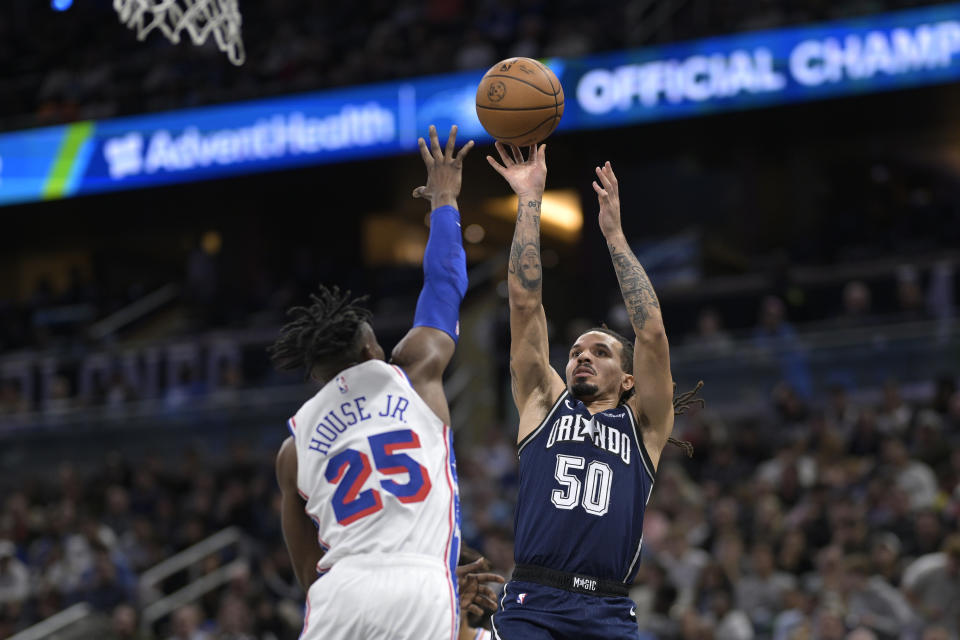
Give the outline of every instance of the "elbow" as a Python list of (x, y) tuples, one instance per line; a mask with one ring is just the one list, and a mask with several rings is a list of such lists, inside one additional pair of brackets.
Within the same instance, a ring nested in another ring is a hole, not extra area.
[(541, 308), (541, 301), (538, 297), (530, 296), (515, 296), (511, 295), (509, 302), (510, 311), (512, 315), (523, 316), (532, 315)]
[(542, 298), (539, 290), (534, 291), (524, 288), (521, 284), (514, 282), (508, 282), (508, 291), (509, 305), (512, 311), (523, 312), (532, 312), (536, 310), (541, 306)]
[(669, 344), (665, 329), (662, 322), (649, 323), (643, 330), (635, 331), (637, 344), (647, 349), (662, 350), (669, 350)]

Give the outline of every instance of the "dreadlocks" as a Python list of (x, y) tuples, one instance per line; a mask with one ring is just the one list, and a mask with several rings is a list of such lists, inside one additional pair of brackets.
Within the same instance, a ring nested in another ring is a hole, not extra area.
[[(703, 388), (703, 381), (698, 381), (697, 385), (691, 390), (678, 395), (676, 391), (677, 387), (675, 381), (673, 384), (673, 399), (674, 415), (677, 416), (684, 414), (690, 407), (696, 404), (703, 408), (705, 404), (705, 399), (693, 397)], [(668, 442), (681, 448), (689, 458), (693, 458), (694, 447), (689, 441), (681, 440), (669, 437)]]
[(361, 324), (370, 320), (372, 313), (362, 305), (366, 300), (366, 296), (352, 299), (350, 290), (342, 292), (335, 286), (329, 289), (321, 285), (317, 294), (310, 294), (311, 305), (293, 307), (287, 311), (287, 316), (294, 319), (281, 328), (279, 337), (267, 350), (272, 362), (277, 369), (282, 371), (304, 369), (307, 377), (317, 368), (326, 371), (357, 361), (360, 357), (361, 345), (357, 344), (357, 336)]
[[(589, 329), (588, 332), (601, 332), (614, 338), (622, 345), (621, 356), (621, 366), (626, 373), (633, 375), (633, 365), (634, 345), (629, 339), (610, 329), (604, 323), (602, 326)], [(704, 399), (693, 397), (703, 388), (703, 382), (699, 381), (695, 388), (682, 394), (676, 395), (676, 383), (673, 384), (673, 398), (674, 416), (683, 415), (692, 405), (698, 405), (702, 408), (705, 403)], [(687, 441), (669, 437), (667, 442), (681, 448), (688, 457), (692, 458), (694, 450), (693, 444)], [(635, 386), (621, 394), (619, 401), (620, 405), (624, 403), (635, 393)]]

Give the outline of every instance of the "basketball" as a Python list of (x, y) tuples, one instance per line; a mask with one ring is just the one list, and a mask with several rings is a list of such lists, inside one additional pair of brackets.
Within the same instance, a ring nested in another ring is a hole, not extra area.
[(497, 63), (484, 75), (478, 87), (476, 98), (476, 108), (479, 119), (485, 130), (498, 141), (523, 147), (542, 142), (553, 132), (562, 117), (564, 109), (564, 97), (563, 90), (556, 76), (549, 68), (537, 61), (529, 58), (520, 57), (507, 59)]

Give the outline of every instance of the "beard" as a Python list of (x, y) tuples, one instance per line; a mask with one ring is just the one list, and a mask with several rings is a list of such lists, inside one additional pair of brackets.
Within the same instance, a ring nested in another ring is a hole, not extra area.
[(599, 387), (597, 385), (581, 381), (573, 384), (571, 388), (571, 394), (577, 399), (584, 397), (593, 396), (599, 391)]

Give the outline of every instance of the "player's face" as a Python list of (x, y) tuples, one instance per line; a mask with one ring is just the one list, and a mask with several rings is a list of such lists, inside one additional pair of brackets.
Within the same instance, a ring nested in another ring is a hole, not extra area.
[(568, 388), (573, 396), (582, 400), (591, 399), (599, 395), (614, 394), (619, 396), (623, 389), (625, 373), (621, 364), (621, 344), (611, 336), (598, 332), (589, 332), (580, 336), (571, 348), (566, 369), (566, 377)]

